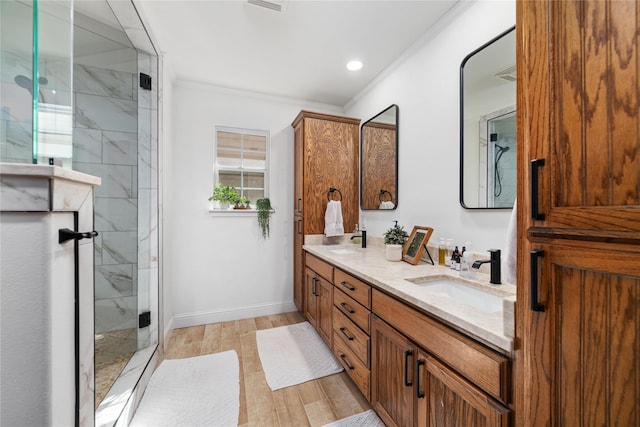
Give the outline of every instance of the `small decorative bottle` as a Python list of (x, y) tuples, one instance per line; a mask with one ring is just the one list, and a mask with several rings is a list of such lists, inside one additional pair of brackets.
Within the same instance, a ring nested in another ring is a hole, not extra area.
[(443, 266), (445, 265), (446, 247), (445, 239), (440, 237), (439, 241), (438, 250), (438, 261), (439, 265)]

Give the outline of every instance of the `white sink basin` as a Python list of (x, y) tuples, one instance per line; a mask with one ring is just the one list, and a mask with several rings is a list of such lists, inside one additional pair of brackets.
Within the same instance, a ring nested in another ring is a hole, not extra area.
[(419, 278), (417, 279), (407, 279), (420, 287), (421, 292), (426, 296), (431, 296), (449, 300), (469, 306), (486, 313), (491, 313), (502, 312), (503, 308), (503, 297), (477, 288), (465, 285), (459, 282), (444, 278), (430, 280), (427, 278)]
[(329, 252), (336, 254), (350, 254), (357, 253), (357, 249), (353, 248), (349, 248), (341, 247), (342, 248), (329, 249)]

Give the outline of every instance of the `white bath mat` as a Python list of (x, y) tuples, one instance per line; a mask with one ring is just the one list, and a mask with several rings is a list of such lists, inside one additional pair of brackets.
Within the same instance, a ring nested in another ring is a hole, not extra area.
[(265, 375), (267, 383), (272, 390), (276, 390), (340, 372), (343, 370), (342, 365), (338, 362), (312, 326), (307, 321), (297, 324), (270, 329), (256, 331), (256, 336), (258, 351)]
[(153, 374), (147, 387), (130, 426), (140, 427), (181, 426), (187, 427), (206, 426), (237, 426), (239, 414), (239, 363), (236, 351), (225, 352), (196, 357), (163, 361)]
[(325, 425), (322, 427), (359, 427), (363, 426), (370, 427), (385, 427), (385, 425), (378, 417), (374, 410), (371, 409), (364, 412), (357, 414), (351, 416)]

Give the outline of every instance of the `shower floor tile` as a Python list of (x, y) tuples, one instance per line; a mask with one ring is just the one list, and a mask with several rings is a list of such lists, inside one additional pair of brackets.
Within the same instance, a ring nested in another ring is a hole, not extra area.
[(95, 380), (96, 395), (95, 404), (97, 408), (134, 353), (137, 351), (137, 330), (134, 328), (122, 330), (102, 333), (95, 336), (95, 361), (96, 365)]

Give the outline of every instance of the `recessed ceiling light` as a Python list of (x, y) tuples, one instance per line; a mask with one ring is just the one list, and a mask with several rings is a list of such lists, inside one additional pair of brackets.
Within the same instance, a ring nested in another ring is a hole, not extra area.
[(361, 61), (355, 60), (354, 60), (347, 63), (347, 69), (351, 71), (356, 71), (361, 69), (363, 65)]

